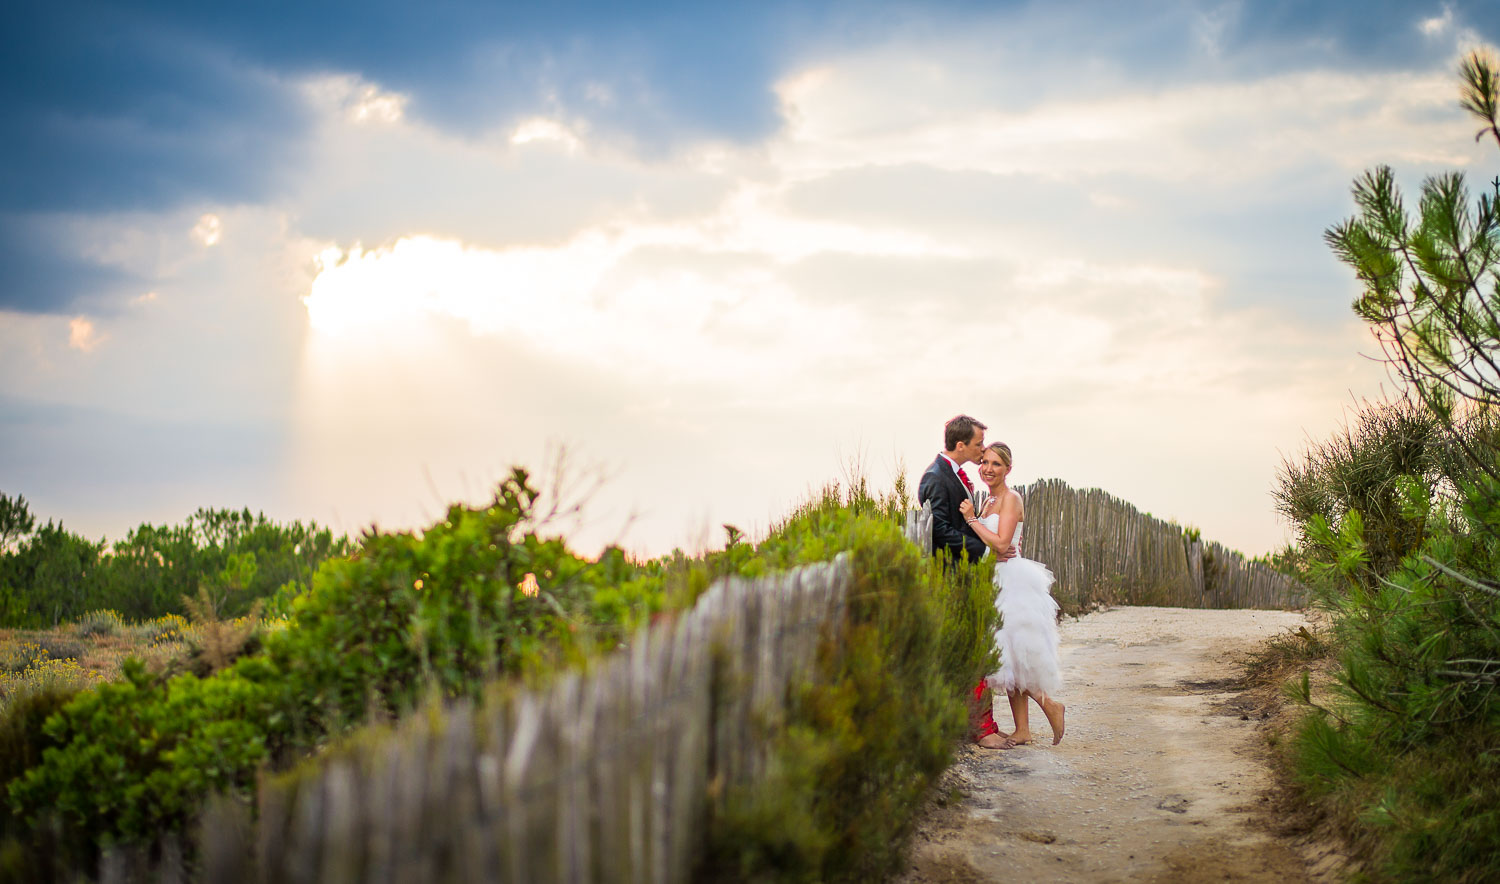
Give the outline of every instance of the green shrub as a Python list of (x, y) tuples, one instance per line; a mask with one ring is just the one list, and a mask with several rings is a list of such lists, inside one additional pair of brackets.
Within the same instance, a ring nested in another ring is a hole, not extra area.
[(8, 782), (24, 771), (35, 766), (41, 759), (43, 750), (56, 744), (42, 732), (42, 726), (46, 719), (66, 705), (82, 689), (79, 685), (53, 683), (37, 689), (17, 694), (9, 699), (0, 718), (0, 781)]
[[(1352, 189), (1357, 214), (1325, 231), (1325, 241), (1361, 282), (1354, 310), (1367, 323), (1409, 401), (1364, 407), (1353, 427), (1284, 470), (1277, 506), (1297, 527), (1309, 572), (1334, 616), (1341, 696), (1310, 714), (1292, 746), (1295, 768), (1309, 796), (1343, 824), (1378, 875), (1397, 880), (1500, 881), (1500, 610), (1500, 384), (1493, 355), (1500, 344), (1500, 292), (1493, 283), (1500, 268), (1500, 203), (1486, 184), (1476, 200), (1459, 171), (1426, 177), (1412, 213), (1390, 167), (1382, 165), (1357, 178)], [(1488, 53), (1475, 51), (1460, 62), (1460, 103), (1500, 145), (1500, 65)], [(1304, 677), (1301, 698), (1313, 702)]]
[[(53, 683), (10, 696), (0, 712), (0, 782), (8, 782), (39, 763), (45, 751), (57, 745), (44, 733), (43, 726), (47, 719), (66, 705), (80, 690), (80, 686)], [(0, 881), (28, 882), (63, 879), (58, 871), (66, 861), (64, 857), (67, 848), (48, 832), (20, 826), (6, 804), (0, 804)]]
[(33, 663), (50, 655), (37, 642), (28, 640), (12, 640), (0, 645), (0, 673), (18, 674), (31, 667)]
[(77, 634), (84, 637), (101, 636), (114, 636), (120, 634), (124, 627), (123, 620), (118, 612), (111, 610), (95, 610), (85, 613), (77, 622)]
[(1323, 443), (1313, 445), (1300, 457), (1283, 461), (1274, 495), (1278, 512), (1290, 521), (1304, 550), (1327, 556), (1332, 549), (1323, 545), (1314, 525), (1316, 519), (1337, 531), (1350, 513), (1357, 513), (1363, 524), (1363, 534), (1373, 573), (1386, 573), (1421, 544), (1428, 526), (1427, 512), (1411, 507), (1413, 497), (1425, 502), (1448, 490), (1443, 476), (1454, 469), (1454, 453), (1444, 437), (1439, 418), (1418, 401), (1401, 399), (1365, 404), (1341, 431)]
[(149, 843), (165, 831), (182, 831), (208, 793), (248, 790), (284, 719), (276, 710), (281, 694), (273, 685), (275, 672), (261, 660), (208, 680), (185, 674), (165, 681), (151, 675), (136, 661), (127, 662), (123, 680), (80, 693), (44, 722), (42, 733), (53, 744), (40, 763), (30, 767), (10, 782), (12, 808), (24, 830), (60, 832), (77, 849), (83, 868), (92, 865), (100, 846), (117, 841)]
[[(618, 550), (607, 550), (596, 563), (573, 556), (562, 541), (520, 532), (536, 496), (522, 472), (503, 485), (493, 505), (479, 509), (453, 506), (444, 521), (418, 536), (403, 533), (366, 536), (359, 556), (330, 562), (318, 573), (313, 590), (292, 600), (289, 628), (266, 638), (267, 654), (296, 688), (298, 726), (313, 734), (338, 730), (367, 716), (372, 700), (392, 714), (411, 707), (427, 691), (445, 696), (476, 695), (484, 681), (497, 675), (540, 676), (613, 640), (653, 610), (655, 596), (648, 588), (631, 582), (632, 570)], [(535, 595), (523, 589), (528, 573), (537, 581)]]
[(184, 640), (189, 627), (186, 618), (177, 614), (168, 614), (128, 627), (126, 631), (136, 642), (153, 643), (179, 641)]
[(769, 736), (774, 749), (766, 777), (727, 796), (725, 813), (710, 823), (709, 876), (738, 880), (853, 881), (887, 877), (899, 861), (916, 808), (932, 781), (949, 763), (953, 748), (969, 727), (965, 689), (995, 667), (992, 637), (995, 614), (988, 566), (952, 568), (948, 573), (906, 541), (900, 529), (895, 500), (874, 500), (857, 483), (842, 500), (835, 488), (799, 511), (738, 566), (746, 574), (828, 559), (845, 549), (851, 553), (853, 574), (844, 621), (824, 640), (817, 684), (803, 688), (784, 731)]
[(0, 715), (4, 715), (10, 705), (32, 693), (49, 692), (60, 689), (76, 690), (96, 684), (104, 680), (98, 671), (83, 668), (74, 658), (54, 659), (47, 656), (42, 656), (32, 661), (22, 672), (0, 674)]
[(53, 633), (43, 633), (36, 636), (34, 642), (53, 660), (80, 659), (86, 650), (85, 644), (66, 636)]
[(165, 832), (182, 832), (210, 792), (249, 793), (260, 765), (287, 763), (375, 715), (401, 714), (425, 696), (477, 695), (484, 681), (500, 674), (539, 677), (613, 643), (660, 607), (663, 577), (644, 575), (616, 549), (591, 562), (571, 554), (561, 540), (538, 537), (529, 521), (536, 494), (524, 471), (516, 470), (487, 508), (452, 507), (444, 520), (421, 533), (368, 535), (356, 557), (326, 560), (309, 591), (292, 595), (286, 625), (260, 634), (261, 651), (240, 657), (226, 650), (207, 669), (229, 664), (209, 677), (194, 673), (150, 675), (139, 662), (127, 663), (125, 680), (79, 695), (46, 723), (45, 735), (56, 748), (8, 784), (11, 806), (25, 831), (77, 845), (82, 869), (105, 843), (150, 843)]
[[(1447, 524), (1432, 524), (1422, 547), (1386, 574), (1373, 571), (1358, 518), (1351, 518), (1339, 533), (1319, 523), (1311, 527), (1330, 556), (1323, 566), (1332, 583), (1322, 598), (1334, 611), (1334, 636), (1339, 649), (1338, 700), (1309, 714), (1292, 746), (1296, 772), (1308, 795), (1335, 815), (1381, 872), (1397, 880), (1491, 880), (1500, 875), (1500, 700), (1494, 689), (1500, 674), (1500, 593), (1487, 576), (1500, 572), (1500, 541), (1485, 530), (1462, 532)], [(1500, 526), (1500, 482), (1464, 490), (1463, 524)], [(1304, 681), (1302, 700), (1312, 703)]]

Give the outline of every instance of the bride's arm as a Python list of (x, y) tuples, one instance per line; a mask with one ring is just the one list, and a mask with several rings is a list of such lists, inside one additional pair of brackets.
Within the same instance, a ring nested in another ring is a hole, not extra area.
[(983, 521), (974, 517), (972, 507), (961, 507), (970, 527), (1002, 560), (1008, 558), (1015, 532), (1021, 516), (1018, 503), (1014, 496), (1008, 496), (1000, 503), (998, 531), (990, 531)]

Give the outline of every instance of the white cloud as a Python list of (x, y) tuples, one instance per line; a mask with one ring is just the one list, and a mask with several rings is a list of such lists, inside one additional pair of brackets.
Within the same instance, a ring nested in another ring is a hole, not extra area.
[(1245, 82), (1194, 83), (1172, 88), (1093, 97), (1085, 91), (1032, 107), (1008, 108), (971, 89), (933, 104), (922, 101), (928, 93), (913, 82), (935, 89), (961, 77), (964, 60), (940, 77), (927, 72), (931, 63), (879, 56), (835, 68), (827, 66), (785, 79), (778, 87), (790, 130), (774, 147), (779, 166), (808, 177), (866, 163), (920, 164), (942, 169), (1035, 175), (1078, 180), (1107, 175), (1138, 175), (1168, 181), (1196, 180), (1236, 186), (1290, 169), (1323, 163), (1354, 171), (1377, 162), (1467, 164), (1476, 156), (1463, 135), (1466, 125), (1453, 111), (1455, 88), (1450, 72), (1353, 74), (1325, 71), (1296, 72)]
[(314, 107), (328, 114), (339, 116), (355, 124), (391, 125), (402, 122), (410, 96), (401, 93), (384, 90), (379, 86), (352, 75), (330, 74), (306, 80), (302, 85), (303, 93)]
[(68, 342), (70, 347), (86, 353), (91, 352), (99, 346), (105, 338), (97, 329), (92, 320), (81, 316), (70, 319), (68, 326), (69, 333)]
[(545, 118), (538, 117), (525, 120), (517, 125), (509, 140), (513, 145), (524, 145), (536, 142), (549, 142), (556, 143), (569, 153), (576, 153), (582, 146), (582, 141), (574, 132), (565, 125), (557, 121)]
[(190, 235), (197, 242), (205, 247), (211, 247), (217, 245), (222, 237), (222, 226), (220, 218), (216, 215), (209, 213), (201, 216), (193, 228)]
[[(837, 319), (846, 328), (853, 319), (832, 308), (803, 304), (777, 280), (772, 267), (747, 263), (721, 274), (637, 259), (643, 249), (700, 240), (692, 231), (637, 230), (629, 237), (588, 234), (560, 247), (489, 250), (426, 237), (404, 238), (386, 249), (325, 252), (306, 302), (311, 326), (329, 346), (366, 346), (371, 342), (410, 337), (419, 325), (457, 321), (472, 335), (522, 341), (535, 350), (648, 382), (669, 379), (690, 371), (699, 382), (712, 379), (758, 385), (785, 378), (803, 363), (795, 357), (797, 343), (815, 344), (813, 330)], [(843, 350), (839, 342), (823, 342), (822, 355)]]
[(1442, 14), (1438, 16), (1420, 19), (1417, 25), (1418, 29), (1425, 35), (1431, 37), (1439, 36), (1447, 32), (1453, 27), (1454, 17), (1452, 8), (1444, 3)]

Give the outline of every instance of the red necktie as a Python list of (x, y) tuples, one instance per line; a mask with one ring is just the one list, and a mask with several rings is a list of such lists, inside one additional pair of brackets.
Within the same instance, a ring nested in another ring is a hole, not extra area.
[(967, 490), (972, 493), (973, 489), (972, 483), (965, 473), (961, 468), (957, 468), (957, 473), (962, 483)]

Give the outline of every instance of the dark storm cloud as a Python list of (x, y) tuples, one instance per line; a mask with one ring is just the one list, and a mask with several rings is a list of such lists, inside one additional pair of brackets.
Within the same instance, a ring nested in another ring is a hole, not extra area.
[[(1330, 60), (1354, 63), (1361, 67), (1386, 69), (1447, 58), (1453, 50), (1451, 39), (1431, 42), (1412, 38), (1420, 22), (1450, 15), (1452, 26), (1474, 28), (1484, 39), (1494, 39), (1500, 20), (1500, 7), (1489, 0), (1438, 0), (1414, 3), (1407, 0), (1333, 0), (1311, 3), (1300, 0), (1261, 0), (1251, 3), (1233, 4), (1232, 26), (1225, 30), (1225, 42), (1228, 47), (1258, 49), (1285, 47), (1294, 53), (1308, 46), (1320, 46)], [(1268, 58), (1280, 62), (1275, 53), (1268, 53)]]
[[(258, 198), (274, 188), (279, 167), (293, 160), (308, 123), (286, 79), (317, 73), (351, 73), (413, 97), (411, 113), (454, 130), (480, 130), (511, 114), (535, 112), (542, 101), (594, 106), (596, 122), (626, 130), (641, 142), (665, 142), (686, 132), (752, 139), (776, 123), (770, 84), (775, 46), (764, 39), (771, 30), (760, 10), (666, 5), (641, 9), (620, 4), (360, 3), (279, 4), (147, 3), (123, 9), (65, 1), (29, 4), (0, 36), (0, 100), (4, 101), (0, 210), (150, 208), (202, 197), (231, 201)], [(613, 100), (600, 104), (596, 85), (609, 85)]]
[[(762, 3), (502, 3), (462, 0), (425, 4), (392, 0), (285, 3), (144, 2), (127, 5), (70, 0), (25, 0), (9, 8), (0, 39), (0, 250), (8, 269), (0, 281), (0, 309), (57, 312), (110, 297), (112, 271), (89, 265), (64, 243), (38, 244), (28, 221), (45, 213), (162, 210), (205, 202), (256, 202), (274, 198), (302, 158), (311, 123), (294, 85), (300, 77), (322, 73), (352, 74), (411, 97), (408, 114), (449, 131), (475, 133), (521, 115), (558, 110), (587, 118), (595, 134), (619, 138), (645, 154), (664, 155), (684, 138), (715, 137), (751, 142), (779, 125), (772, 84), (780, 73), (816, 50), (941, 33), (946, 26), (1011, 18), (1050, 38), (1023, 52), (1103, 58), (1141, 78), (1178, 76), (1206, 38), (1238, 57), (1220, 76), (1263, 62), (1280, 68), (1332, 64), (1374, 67), (1423, 63), (1452, 47), (1429, 45), (1412, 33), (1419, 17), (1443, 15), (1444, 6), (1354, 2), (1302, 3), (1013, 4), (842, 2), (811, 8), (784, 0)], [(1493, 34), (1493, 4), (1451, 3), (1456, 23)]]
[(0, 283), (0, 309), (62, 312), (93, 293), (110, 271), (66, 260), (67, 246), (56, 243), (38, 253), (27, 223), (37, 213), (167, 209), (199, 201), (251, 202), (270, 198), (301, 157), (310, 122), (292, 84), (298, 76), (348, 72), (412, 97), (409, 113), (450, 130), (474, 132), (513, 116), (558, 106), (586, 111), (598, 131), (623, 133), (642, 149), (661, 149), (683, 135), (754, 139), (775, 125), (775, 108), (770, 86), (777, 49), (764, 8), (670, 4), (636, 9), (624, 4), (363, 3), (281, 4), (149, 3), (124, 6), (67, 1), (22, 4), (0, 34), (0, 252), (9, 269)]
[(139, 293), (139, 281), (127, 273), (80, 259), (75, 255), (64, 252), (58, 239), (24, 217), (0, 215), (0, 268), (5, 268), (0, 280), (0, 309), (37, 313), (55, 312), (61, 307), (95, 301), (112, 293)]

